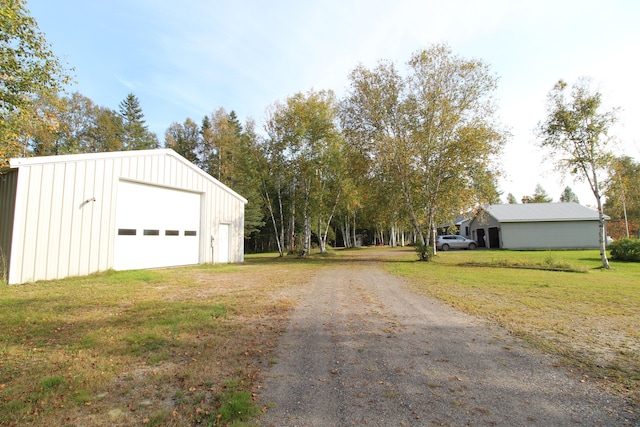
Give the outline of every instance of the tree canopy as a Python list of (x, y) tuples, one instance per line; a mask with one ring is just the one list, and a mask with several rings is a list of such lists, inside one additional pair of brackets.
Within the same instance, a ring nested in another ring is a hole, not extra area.
[(407, 74), (403, 77), (393, 63), (381, 62), (372, 70), (359, 65), (350, 75), (350, 90), (341, 107), (341, 119), (347, 142), (365, 155), (369, 162), (369, 174), (387, 194), (398, 194), (416, 236), (424, 245), (435, 224), (454, 217), (471, 208), (474, 203), (491, 203), (498, 199), (496, 188), (498, 169), (496, 159), (507, 137), (494, 115), (493, 95), (498, 81), (484, 62), (457, 57), (446, 45), (438, 45), (416, 52), (408, 62)]
[(0, 142), (0, 166), (10, 157), (22, 155), (27, 151), (24, 141), (31, 135), (25, 134), (36, 122), (55, 127), (55, 123), (47, 122), (48, 116), (40, 113), (34, 100), (39, 95), (56, 95), (72, 80), (69, 72), (52, 51), (44, 36), (39, 30), (37, 23), (29, 13), (24, 0), (1, 0), (0, 5)]
[(611, 235), (617, 238), (628, 237), (640, 237), (640, 163), (628, 156), (621, 156), (613, 159), (609, 166), (609, 178), (605, 184), (607, 199), (603, 209), (611, 218), (608, 228)]

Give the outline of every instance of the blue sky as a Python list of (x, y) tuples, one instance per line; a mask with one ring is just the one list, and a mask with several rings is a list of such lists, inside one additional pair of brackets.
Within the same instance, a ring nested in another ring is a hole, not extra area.
[(349, 72), (360, 63), (371, 67), (384, 58), (403, 67), (413, 52), (437, 43), (447, 43), (457, 55), (484, 60), (499, 78), (498, 100), (500, 120), (513, 134), (501, 157), (505, 177), (500, 184), (504, 196), (510, 192), (518, 198), (532, 194), (538, 182), (556, 201), (565, 185), (571, 186), (585, 205), (595, 205), (587, 186), (562, 178), (552, 170), (536, 143), (534, 128), (545, 116), (545, 98), (558, 78), (572, 83), (582, 76), (590, 76), (609, 106), (621, 108), (615, 133), (621, 140), (618, 151), (640, 160), (640, 83), (637, 72), (640, 55), (640, 2), (633, 0), (548, 0), (526, 1), (496, 0), (461, 0), (448, 2), (425, 0), (317, 0), (313, 1), (205, 0), (28, 0), (28, 7), (57, 56), (75, 68), (76, 83), (72, 88), (100, 105), (115, 109), (130, 91), (139, 98), (148, 126), (164, 142), (164, 132), (172, 123), (191, 118), (199, 123), (204, 116), (222, 107), (235, 111), (242, 122), (251, 116), (261, 128), (268, 105), (307, 90), (333, 89), (339, 97), (345, 93)]

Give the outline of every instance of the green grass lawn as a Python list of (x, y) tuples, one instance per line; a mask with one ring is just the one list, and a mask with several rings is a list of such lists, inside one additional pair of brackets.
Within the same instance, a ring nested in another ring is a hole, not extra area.
[(310, 266), (306, 264), (273, 262), (268, 267), (249, 261), (244, 265), (198, 266), (157, 270), (110, 272), (77, 278), (0, 287), (0, 425), (15, 426), (83, 425), (87, 426), (144, 425), (182, 426), (191, 424), (222, 425), (251, 417), (257, 410), (251, 396), (259, 373), (259, 363), (275, 344), (291, 302), (277, 296), (279, 289), (304, 284), (308, 279)]
[[(637, 396), (640, 380), (640, 264), (611, 261), (611, 270), (602, 269), (598, 251), (478, 251), (441, 252), (429, 263), (414, 262), (408, 254), (403, 257), (402, 262), (386, 263), (387, 269), (391, 272), (409, 279), (417, 291), (437, 297), (466, 312), (494, 321), (543, 350), (561, 355), (567, 363), (585, 370), (585, 374), (603, 379), (622, 391), (630, 391)], [(574, 271), (543, 270), (542, 267), (559, 267)]]

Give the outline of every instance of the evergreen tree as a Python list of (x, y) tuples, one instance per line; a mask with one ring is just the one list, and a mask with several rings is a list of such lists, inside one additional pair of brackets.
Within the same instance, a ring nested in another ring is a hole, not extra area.
[(157, 137), (154, 133), (150, 132), (145, 124), (144, 115), (138, 99), (133, 93), (129, 93), (125, 99), (119, 105), (119, 112), (122, 119), (122, 145), (124, 150), (129, 150), (152, 149), (158, 148), (159, 145)]
[(539, 183), (537, 183), (533, 196), (524, 196), (522, 199), (522, 203), (551, 203), (553, 200)]
[(507, 198), (507, 203), (510, 204), (516, 204), (518, 203), (516, 198), (512, 193), (508, 193)]
[(564, 190), (560, 197), (560, 202), (572, 202), (579, 203), (579, 200), (577, 196), (570, 187), (566, 186)]

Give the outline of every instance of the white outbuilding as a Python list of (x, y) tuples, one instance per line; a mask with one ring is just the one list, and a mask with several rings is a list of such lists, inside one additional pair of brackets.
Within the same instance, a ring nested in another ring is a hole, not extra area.
[(0, 269), (9, 284), (15, 284), (83, 275), (111, 269), (119, 270), (140, 269), (207, 263), (243, 262), (244, 254), (244, 208), (247, 200), (170, 149), (151, 150), (53, 156), (11, 159), (9, 167), (0, 172)]
[(508, 204), (491, 205), (481, 211), (469, 222), (470, 237), (477, 241), (479, 247), (511, 249), (515, 250), (542, 249), (590, 249), (599, 247), (599, 215), (597, 211), (576, 203), (542, 203)]

